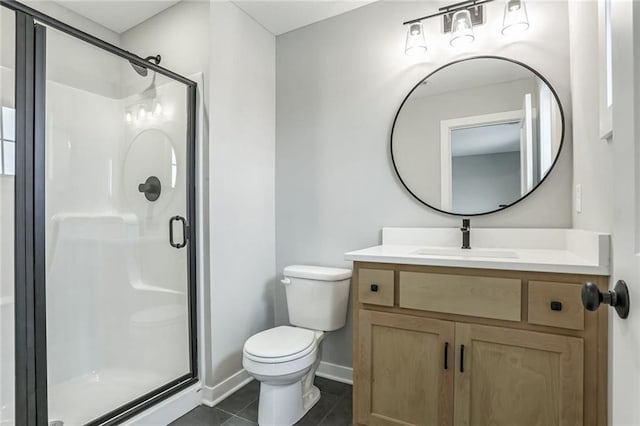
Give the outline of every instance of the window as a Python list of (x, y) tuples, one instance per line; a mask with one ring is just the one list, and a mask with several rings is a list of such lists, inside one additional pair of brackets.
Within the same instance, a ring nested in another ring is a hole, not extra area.
[(0, 175), (15, 175), (15, 109), (3, 106), (0, 110)]
[(609, 140), (612, 136), (612, 116), (613, 94), (613, 79), (612, 75), (613, 71), (612, 66), (613, 60), (612, 19), (611, 14), (612, 0), (599, 0), (599, 34), (600, 90), (600, 137), (604, 140)]
[(612, 50), (612, 33), (611, 0), (605, 0), (605, 30), (605, 43), (606, 79), (606, 106), (611, 107), (613, 103), (613, 80), (612, 76), (613, 72), (612, 67), (613, 59)]

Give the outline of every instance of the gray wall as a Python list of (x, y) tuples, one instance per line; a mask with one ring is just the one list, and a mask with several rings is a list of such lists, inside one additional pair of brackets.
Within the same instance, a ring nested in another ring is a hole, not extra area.
[[(288, 264), (299, 263), (341, 266), (352, 266), (343, 259), (343, 252), (379, 244), (382, 226), (458, 226), (459, 218), (435, 213), (411, 198), (395, 177), (390, 159), (388, 143), (393, 118), (400, 103), (414, 84), (436, 68), (452, 60), (479, 54), (494, 54), (521, 60), (538, 69), (555, 87), (565, 108), (569, 113), (569, 59), (566, 2), (539, 1), (527, 4), (532, 27), (516, 41), (501, 36), (500, 31), (504, 4), (497, 2), (487, 4), (488, 23), (476, 30), (476, 42), (467, 50), (452, 49), (440, 33), (438, 20), (428, 21), (426, 28), (429, 38), (429, 55), (423, 63), (404, 56), (403, 48), (406, 29), (400, 24), (405, 20), (435, 11), (439, 5), (420, 2), (377, 2), (340, 16), (277, 37), (276, 74), (277, 78), (276, 211), (276, 264), (278, 273)], [(472, 220), (473, 226), (492, 227), (571, 227), (571, 142), (570, 133), (556, 168), (538, 191), (516, 206), (505, 211)], [(352, 365), (351, 320), (345, 328), (329, 335), (323, 346), (323, 361), (346, 366)], [(278, 283), (276, 287), (276, 323), (286, 323), (288, 319), (284, 291)]]
[(211, 3), (211, 87), (211, 129), (209, 165), (211, 172), (210, 203), (210, 263), (211, 273), (210, 302), (210, 342), (211, 364), (207, 371), (207, 385), (217, 385), (242, 369), (242, 351), (245, 340), (257, 332), (273, 326), (273, 286), (275, 275), (275, 38), (230, 1), (216, 1)]
[[(599, 71), (598, 53), (592, 49), (598, 45), (598, 13), (597, 2), (572, 2), (569, 7), (571, 30), (571, 81), (573, 104), (573, 132), (575, 136), (574, 151), (574, 184), (582, 185), (582, 212), (580, 213), (573, 209), (574, 228), (606, 232), (611, 232), (613, 228), (613, 202), (612, 179), (614, 174), (612, 144), (599, 139)], [(594, 70), (594, 72), (584, 72), (584, 70)]]
[(453, 211), (462, 212), (473, 212), (497, 210), (501, 204), (509, 204), (520, 198), (520, 151), (503, 153), (452, 157), (452, 191)]

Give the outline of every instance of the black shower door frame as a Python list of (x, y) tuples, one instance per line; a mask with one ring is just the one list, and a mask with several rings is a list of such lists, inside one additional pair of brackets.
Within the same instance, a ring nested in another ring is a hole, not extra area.
[(15, 11), (16, 27), (15, 56), (16, 161), (15, 178), (15, 293), (15, 424), (23, 426), (48, 426), (47, 378), (46, 299), (45, 240), (45, 154), (46, 28), (51, 27), (122, 58), (185, 84), (187, 92), (187, 221), (188, 290), (190, 363), (190, 372), (92, 421), (88, 425), (114, 425), (134, 416), (150, 407), (190, 386), (198, 381), (196, 261), (196, 199), (195, 193), (196, 171), (196, 98), (197, 84), (191, 80), (55, 19), (14, 0), (0, 0), (0, 6)]

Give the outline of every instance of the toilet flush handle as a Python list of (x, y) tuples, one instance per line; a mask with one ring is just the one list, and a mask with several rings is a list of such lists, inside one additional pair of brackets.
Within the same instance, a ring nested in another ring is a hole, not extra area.
[(284, 277), (281, 281), (281, 283), (286, 284), (284, 285), (288, 285), (291, 284), (291, 280), (287, 277)]

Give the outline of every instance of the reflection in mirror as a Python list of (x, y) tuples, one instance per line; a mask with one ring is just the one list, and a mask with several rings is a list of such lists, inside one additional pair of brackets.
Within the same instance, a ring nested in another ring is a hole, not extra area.
[(421, 202), (441, 211), (462, 215), (484, 214), (504, 208), (520, 200), (536, 188), (550, 171), (560, 151), (564, 129), (563, 116), (557, 97), (546, 81), (526, 66), (501, 58), (481, 57), (454, 63), (440, 69), (426, 78), (412, 90), (403, 103), (395, 119), (391, 142), (392, 157), (397, 173), (405, 187)]
[[(129, 207), (142, 216), (152, 215), (156, 217), (170, 205), (175, 194), (178, 177), (183, 176), (184, 170), (179, 169), (176, 149), (176, 145), (167, 133), (157, 128), (147, 128), (136, 135), (132, 141), (125, 156), (123, 175), (123, 184)], [(159, 180), (161, 187), (161, 196), (151, 204), (139, 191), (139, 184), (144, 183), (152, 175)]]

